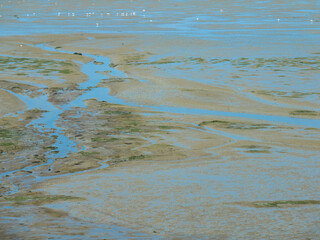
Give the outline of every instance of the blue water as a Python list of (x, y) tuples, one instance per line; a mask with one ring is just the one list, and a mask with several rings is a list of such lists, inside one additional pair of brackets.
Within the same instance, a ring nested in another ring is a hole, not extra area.
[[(59, 1), (34, 0), (21, 2), (11, 1), (1, 1), (0, 16), (0, 36), (46, 34), (99, 33), (132, 35), (164, 37), (173, 41), (181, 40), (181, 44), (194, 39), (203, 41), (206, 48), (199, 47), (195, 50), (185, 44), (185, 51), (168, 47), (161, 57), (156, 54), (149, 61), (156, 61), (162, 57), (180, 55), (194, 56), (203, 55), (210, 58), (269, 57), (289, 57), (312, 56), (319, 51), (320, 35), (320, 1), (280, 1), (276, 0), (256, 1), (194, 1), (190, 0), (180, 1), (109, 1), (99, 0), (86, 2), (73, 0)], [(240, 148), (234, 148), (242, 156), (248, 156), (249, 165), (245, 165), (242, 161), (212, 162), (212, 166), (205, 169), (208, 173), (204, 175), (197, 171), (191, 172), (198, 166), (193, 166), (188, 170), (168, 169), (164, 195), (168, 192), (167, 186), (172, 186), (172, 176), (182, 176), (176, 183), (178, 187), (193, 183), (201, 184), (205, 181), (214, 181), (224, 183), (218, 193), (212, 190), (212, 183), (202, 190), (203, 199), (218, 195), (227, 198), (231, 196), (238, 198), (250, 187), (260, 190), (257, 200), (274, 199), (284, 196), (297, 197), (302, 189), (292, 188), (289, 195), (287, 188), (292, 184), (299, 187), (299, 181), (306, 183), (317, 176), (314, 166), (306, 163), (313, 155), (304, 151), (293, 150), (287, 154), (289, 148), (273, 147), (273, 153), (267, 156), (262, 154), (256, 159)], [(28, 110), (35, 108), (46, 110), (41, 117), (29, 123), (42, 133), (53, 131), (49, 136), (58, 135), (57, 142), (53, 145), (59, 153), (46, 155), (48, 161), (40, 165), (50, 167), (56, 157), (64, 157), (77, 150), (77, 143), (65, 136), (61, 127), (57, 126), (61, 113), (76, 107), (86, 107), (84, 101), (94, 98), (100, 101), (137, 107), (141, 107), (158, 112), (209, 116), (213, 119), (217, 117), (229, 117), (278, 125), (320, 128), (320, 120), (295, 117), (275, 116), (264, 114), (254, 114), (191, 108), (171, 107), (158, 105), (152, 106), (128, 102), (110, 95), (109, 89), (97, 86), (101, 80), (108, 78), (99, 72), (108, 70), (110, 76), (124, 78), (128, 77), (125, 73), (109, 67), (110, 59), (106, 57), (84, 53), (82, 55), (94, 59), (88, 63), (81, 64), (81, 71), (88, 76), (88, 80), (78, 85), (84, 93), (70, 102), (56, 106), (48, 101), (47, 96), (43, 95), (34, 98), (10, 92), (26, 104)], [(213, 85), (233, 86), (235, 91), (244, 86), (243, 91), (248, 87), (266, 89), (294, 91), (319, 92), (318, 76), (320, 70), (315, 70), (305, 75), (300, 76), (301, 72), (294, 68), (285, 68), (286, 77), (284, 81), (275, 73), (260, 69), (258, 78), (249, 74), (256, 74), (256, 69), (250, 69), (244, 79), (238, 81), (230, 81), (231, 73), (238, 73), (235, 69), (225, 64), (215, 65), (213, 68), (221, 70), (221, 74), (214, 74), (209, 70), (190, 64), (192, 69), (188, 71), (177, 71), (178, 64), (159, 66), (160, 70), (169, 77), (181, 77), (197, 82)], [(89, 234), (104, 237), (104, 234), (126, 240), (128, 229), (112, 226), (110, 231), (99, 225), (94, 224)], [(224, 136), (236, 141), (240, 140), (249, 141), (258, 140), (207, 128), (200, 128), (196, 125), (191, 125), (194, 129)], [(296, 167), (298, 171), (279, 171), (291, 177), (289, 182), (283, 175), (273, 176), (268, 175), (275, 169), (289, 166)], [(62, 49), (56, 49), (48, 43), (34, 46), (47, 51), (73, 54)], [(282, 104), (261, 99), (251, 95), (251, 98), (262, 103), (278, 106), (288, 106)], [(99, 169), (108, 167), (108, 159), (101, 160)], [(259, 166), (257, 171), (250, 174), (250, 164)], [(12, 175), (19, 170), (4, 172), (0, 176)], [(314, 103), (319, 102), (319, 98), (312, 96), (309, 100)], [(136, 12), (135, 16), (120, 16), (125, 12), (131, 13)], [(47, 86), (23, 82), (44, 89)], [(213, 157), (215, 148), (206, 149)], [(286, 190), (280, 193), (273, 190), (277, 187)], [(12, 40), (12, 46), (20, 44), (18, 40)], [(13, 185), (11, 193), (18, 191), (18, 187)], [(104, 182), (109, 176), (98, 175)], [(22, 168), (22, 170), (31, 170), (39, 166)], [(159, 179), (163, 179), (164, 172), (158, 172)], [(268, 166), (271, 157), (277, 160)], [(196, 195), (186, 194), (186, 200)], [(152, 187), (159, 186), (159, 181), (155, 181)], [(64, 239), (72, 239), (74, 236), (64, 236)], [(38, 177), (37, 180), (44, 180), (48, 177)], [(316, 161), (317, 153), (312, 161), (312, 165)], [(85, 15), (89, 12), (96, 12), (90, 16)], [(101, 66), (92, 61), (103, 62)], [(151, 203), (158, 207), (158, 201)], [(139, 237), (149, 239), (145, 234)], [(320, 110), (315, 107), (305, 109)], [(56, 234), (47, 234), (48, 238)], [(67, 15), (74, 12), (74, 17)], [(122, 179), (129, 177), (123, 174)], [(137, 79), (143, 83), (145, 79)], [(103, 198), (96, 201), (104, 202)], [(138, 175), (142, 178), (148, 175)], [(309, 189), (303, 189), (305, 194)], [(268, 194), (274, 191), (274, 196)], [(146, 146), (155, 142), (150, 141)], [(216, 175), (211, 173), (216, 170)]]
[[(48, 161), (40, 165), (49, 165), (53, 162), (55, 157), (65, 157), (69, 153), (77, 151), (76, 143), (71, 140), (62, 134), (62, 129), (56, 126), (56, 121), (58, 120), (61, 113), (74, 107), (85, 107), (84, 101), (95, 97), (98, 101), (105, 101), (110, 103), (127, 105), (131, 106), (148, 108), (156, 111), (172, 113), (217, 116), (234, 117), (260, 121), (265, 121), (271, 124), (298, 125), (304, 127), (311, 127), (320, 128), (320, 120), (268, 115), (218, 111), (203, 109), (185, 108), (161, 106), (155, 106), (139, 105), (133, 102), (126, 102), (123, 100), (115, 97), (108, 94), (109, 90), (107, 88), (97, 87), (97, 85), (101, 80), (107, 77), (99, 72), (110, 70), (110, 76), (122, 78), (126, 78), (127, 75), (109, 66), (110, 60), (106, 57), (83, 53), (84, 56), (89, 57), (97, 62), (104, 62), (99, 66), (92, 61), (82, 64), (81, 71), (88, 76), (88, 80), (78, 85), (80, 89), (85, 90), (83, 94), (66, 104), (57, 107), (48, 102), (45, 95), (34, 98), (9, 92), (16, 96), (25, 103), (28, 109), (37, 108), (41, 110), (46, 110), (47, 112), (43, 113), (41, 118), (34, 120), (30, 124), (37, 128), (41, 132), (55, 130), (50, 134), (58, 136), (57, 142), (53, 145), (59, 153), (54, 155), (50, 154), (47, 155)], [(181, 33), (186, 34), (194, 30), (201, 35), (205, 33), (205, 36), (211, 38), (211, 30), (197, 29), (200, 26), (206, 24), (202, 21), (210, 22), (217, 21), (220, 16), (203, 16), (198, 19), (202, 18), (198, 26), (193, 17), (185, 17), (178, 23), (162, 23), (156, 26), (161, 28), (168, 24), (174, 29), (175, 34)], [(25, 27), (22, 32), (19, 28), (5, 29), (14, 23), (0, 25), (1, 35), (25, 34), (27, 30), (29, 35), (36, 32)], [(63, 33), (65, 30), (73, 32), (81, 32), (82, 30), (75, 25), (77, 23), (83, 26), (82, 18), (71, 21), (66, 21), (66, 28), (70, 22), (71, 29), (67, 28), (54, 29), (59, 33)], [(44, 50), (54, 52), (73, 53), (51, 47), (48, 45), (40, 44), (36, 46)], [(50, 27), (54, 28), (55, 24), (49, 27), (44, 24), (35, 30), (44, 33), (49, 33)], [(251, 31), (251, 34), (260, 34), (259, 30), (254, 32), (245, 28), (240, 30), (240, 38), (244, 36), (243, 33)], [(222, 37), (217, 32), (236, 31), (233, 29), (214, 29), (216, 37)], [(41, 13), (37, 13), (33, 19), (37, 25), (40, 24), (34, 20), (45, 17)], [(315, 25), (307, 27), (298, 23), (296, 27), (303, 26), (303, 29), (314, 28)], [(109, 31), (103, 28), (92, 30), (94, 32)], [(246, 24), (245, 20), (236, 22), (238, 24)], [(30, 170), (38, 166), (28, 167), (24, 170)], [(11, 17), (4, 15), (3, 19)], [(26, 27), (27, 22), (22, 25)], [(91, 31), (89, 28), (84, 31)], [(57, 20), (53, 15), (53, 20)], [(177, 73), (173, 69), (171, 72)], [(158, 58), (154, 57), (155, 61)], [(282, 28), (276, 30), (283, 30)]]

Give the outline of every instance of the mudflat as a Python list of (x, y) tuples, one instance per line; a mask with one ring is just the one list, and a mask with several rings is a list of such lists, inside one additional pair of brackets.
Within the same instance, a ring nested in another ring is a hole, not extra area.
[(320, 58), (318, 4), (296, 1), (286, 4), (275, 1), (225, 1), (216, 3), (191, 1), (149, 2), (100, 1), (90, 2), (73, 0), (68, 2), (50, 1), (45, 4), (39, 1), (22, 1), (18, 6), (11, 2), (1, 3), (0, 72), (0, 239), (316, 239), (320, 237), (319, 212), (320, 208), (319, 189), (320, 130), (319, 89)]

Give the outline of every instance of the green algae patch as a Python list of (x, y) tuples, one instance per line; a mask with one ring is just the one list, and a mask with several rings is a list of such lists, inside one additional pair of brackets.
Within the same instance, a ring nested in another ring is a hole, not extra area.
[(152, 62), (138, 63), (138, 65), (141, 64), (148, 64), (152, 65), (163, 64), (169, 64), (182, 62), (183, 61), (178, 61), (173, 59), (167, 58), (162, 58), (162, 59), (155, 61)]
[(266, 153), (264, 154), (270, 153), (270, 151), (271, 147), (266, 146), (254, 145), (244, 145), (239, 147), (240, 148), (243, 150), (246, 150), (243, 152), (250, 153)]
[(134, 55), (130, 55), (126, 56), (126, 60), (125, 58), (124, 61), (126, 64), (135, 64), (140, 62), (145, 59), (146, 55), (144, 54), (138, 54)]
[(146, 61), (144, 55), (138, 55), (136, 56), (128, 57), (128, 58), (124, 60), (124, 64), (127, 65), (157, 65), (168, 64), (179, 63), (183, 63), (187, 60), (182, 59), (178, 60), (173, 58), (165, 57), (167, 58), (162, 58), (158, 60), (154, 61)]
[(207, 63), (207, 60), (203, 58), (199, 57), (190, 57), (189, 60), (196, 63), (200, 64)]
[(38, 118), (43, 114), (41, 113), (49, 112), (45, 110), (34, 109), (29, 110), (25, 111), (23, 117), (24, 115), (24, 119), (30, 121)]
[(147, 151), (152, 153), (152, 155), (157, 156), (169, 156), (167, 155), (174, 156), (181, 156), (178, 152), (176, 147), (172, 145), (164, 143), (157, 143), (144, 147), (144, 151)]
[(284, 98), (293, 98), (291, 99), (298, 98), (302, 98), (314, 95), (316, 96), (320, 96), (320, 93), (314, 92), (299, 92), (295, 91), (289, 92), (282, 91), (268, 90), (255, 90), (250, 92), (253, 92), (251, 93), (262, 95), (277, 97)]
[(253, 202), (252, 205), (253, 207), (262, 208), (272, 208), (287, 207), (301, 205), (320, 205), (320, 201), (318, 200), (282, 200), (278, 201), (265, 201)]
[(109, 138), (95, 137), (97, 138), (92, 138), (91, 141), (94, 142), (113, 142), (119, 140), (118, 138)]
[(234, 129), (246, 130), (261, 129), (265, 129), (270, 127), (270, 125), (268, 124), (253, 123), (239, 122), (233, 122), (217, 120), (212, 120), (214, 121), (205, 121), (198, 124), (200, 127), (213, 125), (214, 126), (221, 128)]
[(18, 138), (22, 136), (23, 135), (21, 131), (12, 129), (8, 130), (9, 129), (0, 129), (0, 138)]
[(115, 128), (115, 130), (126, 133), (137, 133), (142, 131), (142, 129), (129, 126), (125, 126), (127, 127), (121, 127)]
[(99, 152), (94, 152), (96, 151), (90, 152), (80, 151), (79, 154), (83, 156), (89, 156), (87, 157), (92, 156), (99, 154)]
[(0, 129), (0, 153), (5, 154), (3, 153), (15, 152), (15, 151), (23, 149), (24, 147), (19, 145), (18, 142), (19, 140), (23, 135), (22, 131), (14, 129)]
[(206, 58), (195, 56), (184, 58), (176, 58), (170, 57), (162, 58), (158, 60), (154, 61), (147, 61), (143, 55), (136, 55), (134, 56), (129, 56), (125, 59), (123, 64), (130, 65), (150, 65), (173, 64), (202, 64), (207, 66), (227, 63), (241, 71), (245, 69), (265, 69), (270, 70), (275, 72), (279, 72), (284, 71), (289, 68), (291, 69), (294, 68), (303, 71), (316, 71), (320, 69), (320, 56), (296, 57), (283, 57), (261, 58), (244, 58), (246, 57), (230, 59), (226, 58)]
[(112, 165), (119, 163), (127, 162), (130, 161), (141, 160), (146, 158), (146, 156), (141, 154), (142, 155), (134, 155), (127, 158), (117, 158), (110, 161), (109, 163)]
[(311, 116), (316, 116), (319, 114), (315, 111), (307, 110), (298, 110), (290, 112), (291, 115), (296, 115)]
[(211, 121), (204, 121), (199, 124), (199, 126), (205, 126), (209, 124), (227, 124), (230, 122), (217, 120), (213, 120)]
[(175, 129), (175, 127), (162, 125), (163, 126), (158, 126), (158, 128), (164, 130), (168, 130)]
[(15, 153), (17, 151), (21, 150), (25, 148), (25, 146), (17, 145), (16, 143), (10, 142), (3, 142), (1, 143), (0, 144), (0, 153), (4, 154), (7, 153)]
[(132, 128), (128, 131), (131, 133), (136, 133), (141, 132), (141, 129), (136, 128)]
[(0, 198), (0, 202), (9, 202), (14, 204), (25, 205), (31, 204), (32, 205), (39, 205), (53, 202), (58, 201), (78, 200), (82, 200), (82, 198), (72, 196), (60, 195), (46, 195), (39, 193), (30, 193), (32, 194), (22, 195), (12, 196), (6, 197), (2, 197)]
[[(64, 124), (71, 124), (69, 135), (78, 136), (80, 143), (87, 148), (83, 151), (74, 155), (74, 158), (82, 161), (85, 168), (103, 159), (108, 159), (108, 165), (113, 165), (126, 162), (152, 160), (155, 158), (167, 160), (175, 158), (180, 152), (173, 146), (162, 144), (150, 144), (147, 138), (138, 133), (146, 133), (150, 134), (155, 133), (158, 135), (161, 130), (175, 129), (180, 127), (165, 123), (156, 123), (143, 118), (143, 116), (136, 112), (130, 107), (90, 99), (85, 102), (91, 113), (97, 113), (88, 115), (85, 111), (80, 114), (78, 110), (69, 110), (65, 112), (63, 116)], [(76, 117), (82, 120), (75, 123), (80, 124), (86, 123), (90, 131), (83, 131), (80, 135), (78, 132), (79, 127), (74, 127)], [(71, 163), (62, 163), (59, 170), (64, 171), (66, 165), (71, 166)], [(92, 151), (100, 152), (96, 155)], [(101, 166), (98, 163), (96, 165)]]
[(4, 143), (0, 143), (0, 146), (6, 146), (4, 147), (10, 146), (14, 146), (15, 144), (11, 142), (2, 142)]
[(38, 74), (60, 73), (61, 74), (70, 74), (73, 72), (67, 68), (73, 66), (72, 62), (66, 61), (58, 61), (46, 59), (36, 58), (29, 58), (7, 57), (0, 57), (0, 71), (10, 71), (15, 70), (15, 75), (25, 76), (25, 75), (37, 73)]
[(129, 112), (121, 111), (117, 111), (115, 110), (113, 111), (104, 111), (103, 114), (112, 115), (127, 115), (132, 113)]
[(27, 112), (32, 113), (44, 113), (49, 111), (46, 110), (42, 110), (35, 108), (33, 109), (27, 110)]
[(133, 160), (136, 160), (145, 159), (145, 155), (137, 155), (135, 156), (131, 156), (127, 159), (131, 161)]
[(282, 68), (299, 68), (305, 70), (319, 70), (320, 66), (320, 60), (319, 56), (310, 56), (306, 57), (284, 57), (262, 58), (255, 58), (251, 59), (247, 58), (243, 58), (235, 59), (231, 60), (231, 64), (234, 66), (240, 67), (245, 66), (249, 66), (253, 68), (265, 68), (270, 69), (276, 71), (282, 70)]
[(64, 69), (62, 70), (58, 70), (59, 73), (64, 74), (71, 74), (72, 72), (72, 71), (68, 69)]
[(118, 82), (116, 83), (121, 82), (125, 82), (128, 80), (126, 79), (130, 79), (132, 78), (125, 78), (115, 77), (111, 77), (107, 79), (105, 79), (103, 80), (109, 83), (113, 83)]

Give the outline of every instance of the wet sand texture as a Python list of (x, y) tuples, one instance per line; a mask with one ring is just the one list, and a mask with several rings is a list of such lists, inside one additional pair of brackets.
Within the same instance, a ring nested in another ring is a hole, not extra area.
[(319, 191), (320, 89), (318, 80), (320, 71), (319, 5), (314, 1), (204, 1), (74, 1), (30, 1), (0, 2), (0, 239), (320, 239), (319, 213), (320, 207)]

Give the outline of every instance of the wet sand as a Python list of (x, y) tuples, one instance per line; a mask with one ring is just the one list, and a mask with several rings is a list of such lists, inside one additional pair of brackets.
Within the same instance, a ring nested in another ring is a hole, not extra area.
[[(319, 140), (320, 134), (319, 87), (316, 80), (319, 73), (319, 48), (315, 34), (318, 24), (313, 5), (286, 6), (272, 2), (259, 9), (259, 2), (253, 5), (251, 15), (238, 4), (229, 2), (215, 6), (216, 15), (205, 10), (209, 3), (200, 4), (194, 11), (202, 14), (197, 17), (191, 10), (192, 0), (184, 5), (178, 2), (167, 5), (159, 2), (153, 5), (143, 2), (129, 3), (109, 1), (110, 10), (86, 16), (85, 8), (89, 4), (83, 2), (74, 9), (76, 15), (71, 21), (72, 13), (66, 4), (59, 3), (60, 19), (52, 2), (41, 6), (33, 16), (26, 11), (36, 2), (27, 2), (15, 11), (20, 17), (13, 17), (14, 11), (4, 14), (0, 20), (17, 26), (17, 36), (6, 27), (2, 27), (7, 35), (0, 38), (0, 102), (0, 174), (1, 180), (0, 235), (2, 239), (314, 239), (319, 238)], [(273, 20), (259, 18), (259, 11), (268, 13)], [(68, 31), (74, 34), (48, 34), (49, 29), (56, 29), (57, 33)], [(289, 35), (295, 33), (295, 41), (288, 41)], [(97, 1), (91, 12), (104, 3)], [(44, 26), (34, 33), (33, 25)], [(19, 30), (21, 21), (26, 26), (26, 30)], [(49, 16), (44, 23), (40, 24), (45, 14)], [(61, 20), (67, 25), (60, 30)], [(168, 14), (168, 18), (162, 16), (160, 12)], [(225, 20), (219, 26), (218, 19)], [(109, 28), (103, 24), (109, 20)], [(135, 10), (136, 16), (129, 16)], [(117, 26), (123, 33), (117, 32)]]
[(1, 103), (0, 113), (2, 116), (12, 112), (22, 111), (24, 109), (24, 105), (23, 102), (19, 101), (19, 99), (13, 96), (5, 91), (0, 91), (1, 92), (0, 95), (1, 100), (0, 100), (2, 104)]

